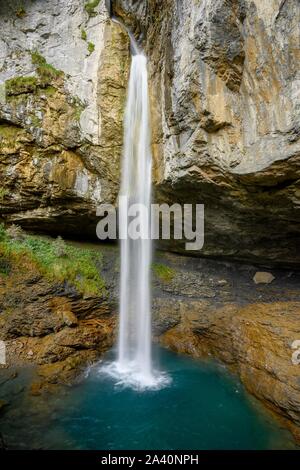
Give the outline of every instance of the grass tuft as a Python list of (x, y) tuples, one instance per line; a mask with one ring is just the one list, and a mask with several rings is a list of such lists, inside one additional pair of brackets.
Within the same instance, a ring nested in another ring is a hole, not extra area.
[(43, 81), (47, 84), (53, 80), (57, 79), (64, 74), (63, 73), (62, 71), (57, 69), (46, 61), (46, 59), (37, 51), (32, 51), (31, 54), (32, 63), (37, 67), (37, 72), (41, 79)]
[(152, 269), (156, 276), (161, 280), (165, 282), (171, 282), (175, 276), (176, 273), (175, 270), (163, 264), (157, 263), (153, 263), (152, 265)]
[(33, 93), (36, 91), (37, 85), (37, 78), (33, 76), (18, 76), (20, 77), (16, 77), (6, 80), (5, 85), (6, 94), (7, 96), (18, 95), (24, 93)]
[[(77, 248), (64, 243), (64, 255), (61, 257), (61, 251), (62, 241), (50, 240), (35, 236), (26, 235), (22, 241), (10, 238), (2, 225), (0, 223), (0, 255), (14, 264), (21, 265), (24, 263), (29, 267), (31, 263), (36, 267), (41, 274), (50, 281), (67, 282), (74, 286), (79, 292), (85, 295), (105, 295), (106, 291), (105, 287), (105, 283), (99, 273), (99, 266), (101, 265), (102, 255), (94, 250)], [(58, 251), (58, 243), (61, 247)]]
[(88, 49), (89, 55), (91, 55), (95, 49), (95, 44), (91, 42), (89, 42), (88, 45)]
[(87, 3), (86, 3), (84, 7), (86, 11), (87, 12), (89, 17), (93, 17), (97, 15), (96, 11), (95, 13), (95, 8), (99, 5), (100, 1), (101, 0), (93, 0)]
[(17, 9), (15, 13), (18, 18), (24, 18), (22, 17), (26, 16), (26, 11), (25, 9), (21, 4)]

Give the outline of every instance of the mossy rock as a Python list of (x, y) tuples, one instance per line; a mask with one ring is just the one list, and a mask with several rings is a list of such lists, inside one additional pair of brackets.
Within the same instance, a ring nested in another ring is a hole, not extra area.
[[(0, 124), (0, 143), (4, 141), (6, 145), (10, 145), (14, 146), (20, 137), (22, 136), (22, 137), (27, 135), (25, 130), (17, 126), (6, 124)], [(0, 188), (0, 194), (2, 193), (3, 198), (6, 194), (6, 190), (2, 187), (2, 192)]]
[(89, 42), (88, 45), (88, 50), (90, 56), (94, 51), (95, 49), (95, 44), (91, 42)]
[(40, 86), (46, 86), (50, 84), (54, 81), (60, 78), (64, 75), (63, 71), (57, 69), (46, 61), (46, 59), (37, 51), (32, 51), (31, 54), (32, 63), (36, 66), (36, 69), (40, 79)]
[(155, 274), (158, 278), (159, 279), (164, 282), (171, 282), (175, 276), (176, 273), (175, 270), (163, 264), (159, 263), (153, 263), (152, 265), (152, 269)]
[(2, 240), (0, 237), (0, 257), (8, 260), (10, 264), (21, 270), (23, 265), (28, 267), (32, 264), (47, 280), (63, 283), (67, 282), (70, 285), (74, 286), (79, 293), (89, 296), (106, 296), (106, 291), (105, 282), (100, 273), (99, 267), (102, 263), (102, 255), (99, 251), (86, 249), (82, 249), (65, 244), (65, 256), (62, 257), (57, 255), (57, 242), (47, 239), (35, 236), (31, 236), (25, 235), (23, 240), (15, 240), (10, 237), (1, 224), (0, 236), (2, 231)]
[(0, 187), (0, 202), (2, 202), (9, 193), (8, 189), (4, 188), (5, 187)]
[(20, 77), (16, 77), (6, 80), (5, 84), (6, 90), (6, 95), (9, 96), (19, 95), (25, 93), (33, 93), (36, 91), (38, 84), (37, 78), (33, 76), (18, 76)]
[(97, 12), (95, 12), (95, 8), (99, 5), (100, 1), (101, 0), (93, 0), (87, 3), (86, 3), (84, 7), (86, 11), (87, 12), (89, 17), (95, 17), (97, 14)]

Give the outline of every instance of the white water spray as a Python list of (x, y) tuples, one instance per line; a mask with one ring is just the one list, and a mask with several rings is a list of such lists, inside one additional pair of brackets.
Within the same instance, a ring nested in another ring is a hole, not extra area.
[(150, 271), (151, 255), (150, 224), (151, 182), (151, 158), (148, 86), (146, 57), (142, 54), (132, 55), (132, 60), (127, 103), (125, 117), (124, 154), (121, 188), (121, 195), (126, 197), (127, 202), (119, 207), (120, 213), (121, 229), (127, 229), (129, 224), (128, 209), (133, 204), (142, 204), (149, 210), (140, 214), (140, 230), (149, 239), (142, 239), (132, 240), (128, 237), (121, 241), (121, 265), (120, 310), (118, 356), (119, 368), (130, 375), (134, 373), (141, 382), (152, 382), (151, 357), (151, 320), (150, 297)]
[[(119, 205), (120, 217), (121, 261), (120, 300), (120, 312), (118, 346), (118, 360), (109, 367), (109, 372), (118, 378), (120, 382), (138, 388), (158, 388), (167, 381), (166, 377), (152, 369), (151, 348), (151, 298), (150, 291), (151, 237), (150, 211), (151, 199), (151, 171), (152, 167), (149, 104), (147, 62), (145, 55), (141, 51), (130, 33), (132, 58), (124, 125), (124, 148), (120, 195), (125, 203)], [(130, 219), (128, 215), (128, 209), (134, 204), (139, 204), (148, 210), (138, 213), (140, 223), (139, 230), (144, 236), (135, 240), (127, 236)]]

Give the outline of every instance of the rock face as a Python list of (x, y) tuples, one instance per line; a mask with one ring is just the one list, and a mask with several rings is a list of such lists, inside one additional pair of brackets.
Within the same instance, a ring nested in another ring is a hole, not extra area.
[[(113, 9), (138, 36), (142, 33), (149, 64), (153, 128), (154, 178), (157, 200), (162, 202), (205, 203), (205, 245), (196, 255), (220, 256), (266, 263), (300, 264), (299, 224), (299, 151), (299, 30), (300, 8), (298, 0), (182, 0), (150, 1), (114, 0)], [(47, 3), (24, 1), (21, 7), (9, 0), (1, 5), (0, 79), (2, 84), (0, 112), (0, 171), (1, 179), (0, 206), (2, 219), (33, 229), (73, 234), (77, 232), (95, 234), (95, 207), (100, 202), (115, 203), (119, 185), (119, 166), (122, 143), (122, 120), (129, 63), (128, 39), (120, 27), (109, 20), (105, 2), (57, 1)], [(183, 243), (174, 240), (165, 244), (168, 249), (184, 251)]]
[(1, 217), (9, 222), (17, 222), (24, 227), (50, 232), (76, 234), (81, 233), (95, 235), (96, 207), (101, 201), (114, 203), (118, 191), (120, 150), (122, 145), (122, 120), (128, 69), (128, 41), (122, 30), (111, 25), (103, 2), (96, 2), (97, 6), (88, 8), (80, 1), (32, 2), (28, 0), (18, 6), (14, 1), (2, 2), (0, 8), (0, 21), (3, 34), (0, 43), (0, 82), (1, 86), (0, 113), (0, 205)]
[[(299, 32), (300, 6), (297, 0), (197, 0), (136, 2), (127, 0), (115, 0), (115, 10), (138, 34), (141, 30), (146, 38), (145, 47), (149, 57), (150, 83), (152, 93), (156, 194), (159, 201), (205, 204), (205, 244), (201, 254), (223, 256), (271, 262), (299, 263), (299, 199), (300, 195), (299, 182), (299, 79)], [(174, 241), (171, 247), (176, 250), (184, 249), (179, 243)]]
[[(299, 355), (300, 325), (299, 321), (300, 307), (300, 272), (277, 269), (272, 270), (273, 279), (272, 283), (255, 284), (253, 278), (257, 271), (256, 266), (174, 255), (170, 253), (157, 252), (153, 264), (153, 338), (164, 346), (182, 354), (187, 354), (203, 360), (216, 359), (238, 374), (248, 391), (264, 403), (293, 433), (298, 442), (300, 442), (300, 387), (299, 376), (300, 372)], [(118, 299), (118, 283), (116, 272), (118, 250), (110, 248), (104, 255), (106, 284), (112, 298)]]
[(93, 363), (108, 349), (114, 344), (115, 328), (114, 306), (105, 295), (80, 294), (72, 285), (65, 282), (53, 282), (41, 274), (34, 264), (10, 261), (10, 274), (0, 276), (0, 339), (5, 342), (7, 367), (30, 365), (36, 365), (38, 378), (33, 386), (32, 393), (37, 394), (44, 388), (48, 389), (57, 384), (65, 384), (74, 380), (88, 365)]
[(300, 384), (299, 377), (300, 367), (298, 358), (300, 333), (299, 315), (300, 307), (299, 272), (274, 271), (275, 278), (271, 284), (255, 285), (253, 281), (255, 267), (207, 260), (200, 260), (168, 254), (161, 256), (159, 262), (168, 267), (168, 271), (160, 267), (155, 283), (154, 302), (154, 332), (157, 340), (174, 351), (203, 359), (217, 358), (238, 374), (247, 389), (280, 417), (293, 433), (298, 442), (300, 442)]

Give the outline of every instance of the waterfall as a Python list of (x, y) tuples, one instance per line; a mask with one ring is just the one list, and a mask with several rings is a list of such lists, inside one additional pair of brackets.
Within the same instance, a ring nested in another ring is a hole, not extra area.
[[(109, 366), (109, 373), (119, 378), (120, 382), (139, 388), (157, 388), (168, 381), (165, 375), (153, 370), (151, 355), (151, 306), (150, 277), (152, 248), (151, 243), (151, 178), (152, 165), (148, 83), (147, 62), (146, 56), (140, 50), (132, 34), (126, 29), (130, 38), (132, 56), (124, 123), (124, 145), (119, 203), (119, 233), (121, 244), (119, 327), (118, 342), (118, 356), (116, 361)], [(140, 237), (132, 238), (128, 232), (132, 219), (138, 217), (138, 230)], [(134, 214), (129, 213), (134, 207), (138, 211)], [(112, 19), (125, 28), (117, 19)]]
[(120, 216), (120, 236), (124, 228), (127, 232), (130, 221), (128, 213), (130, 206), (137, 204), (142, 205), (138, 214), (140, 223), (139, 232), (144, 236), (135, 240), (128, 237), (121, 239), (120, 312), (118, 352), (118, 362), (120, 370), (135, 375), (142, 382), (146, 383), (153, 380), (151, 364), (151, 322), (150, 289), (151, 242), (150, 225), (151, 183), (151, 161), (149, 107), (147, 67), (146, 56), (139, 52), (132, 56), (128, 93), (124, 125), (124, 149), (120, 195), (125, 200), (119, 204)]

